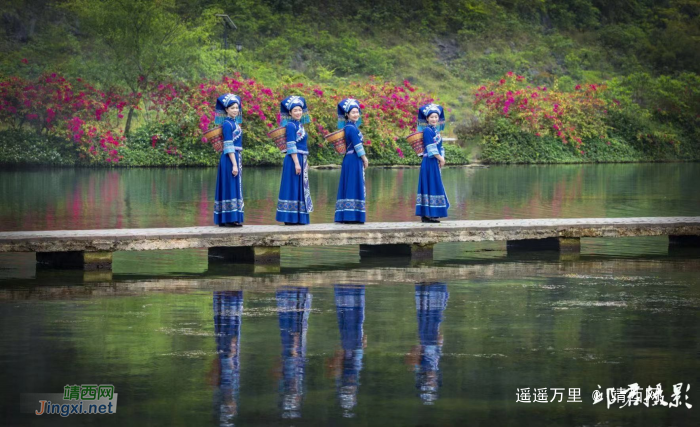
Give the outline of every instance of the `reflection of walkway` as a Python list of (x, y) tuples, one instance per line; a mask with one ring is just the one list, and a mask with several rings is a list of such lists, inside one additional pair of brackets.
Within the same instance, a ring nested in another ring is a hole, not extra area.
[(700, 252), (690, 251), (684, 256), (663, 256), (623, 258), (592, 256), (583, 256), (578, 260), (563, 262), (556, 260), (548, 262), (540, 260), (523, 262), (515, 261), (511, 258), (501, 260), (469, 261), (461, 265), (454, 263), (436, 263), (432, 266), (408, 267), (402, 268), (388, 267), (344, 269), (299, 273), (238, 276), (229, 275), (224, 278), (152, 278), (146, 277), (136, 280), (127, 274), (123, 282), (118, 275), (114, 281), (106, 280), (102, 283), (91, 283), (87, 286), (80, 286), (83, 282), (83, 272), (55, 270), (37, 273), (36, 279), (16, 280), (12, 284), (22, 285), (7, 289), (0, 289), (0, 300), (55, 299), (67, 299), (82, 297), (142, 295), (149, 293), (185, 293), (197, 290), (231, 289), (256, 290), (272, 290), (301, 283), (311, 286), (326, 286), (330, 283), (356, 283), (377, 284), (489, 279), (520, 279), (571, 276), (588, 276), (613, 277), (623, 275), (631, 276), (685, 273), (700, 274)]
[(420, 343), (419, 354), (419, 362), (415, 365), (416, 381), (416, 387), (419, 391), (419, 395), (424, 404), (432, 404), (438, 399), (438, 392), (442, 380), (439, 365), (442, 350), (443, 338), (440, 332), (440, 324), (443, 318), (443, 312), (446, 308), (449, 295), (446, 284), (436, 283), (416, 285), (415, 295)]
[(215, 331), (219, 366), (219, 392), (217, 397), (219, 422), (220, 426), (233, 426), (233, 420), (238, 413), (238, 397), (240, 385), (240, 366), (239, 361), (241, 317), (243, 309), (243, 291), (223, 291), (214, 293), (213, 302)]
[(360, 384), (359, 378), (362, 365), (364, 342), (364, 333), (363, 329), (365, 302), (365, 285), (335, 285), (335, 301), (342, 348), (342, 370), (339, 378), (336, 382), (338, 396), (344, 417), (354, 417), (353, 409), (357, 404), (357, 396)]
[(306, 337), (308, 326), (308, 320), (311, 308), (312, 296), (307, 288), (301, 287), (291, 287), (278, 290), (276, 294), (279, 317), (279, 324), (282, 346), (282, 378), (280, 386), (282, 413), (283, 418), (301, 418), (301, 411), (306, 360)]

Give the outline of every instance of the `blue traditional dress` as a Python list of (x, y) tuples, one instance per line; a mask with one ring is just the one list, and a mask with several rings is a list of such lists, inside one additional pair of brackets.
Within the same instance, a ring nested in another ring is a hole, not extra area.
[(306, 287), (289, 287), (277, 291), (276, 295), (282, 346), (282, 378), (280, 386), (282, 413), (283, 418), (301, 418), (301, 407), (304, 390), (303, 389), (306, 360), (306, 337), (308, 326), (308, 320), (311, 308), (312, 296)]
[(363, 326), (365, 311), (365, 285), (335, 285), (335, 302), (343, 354), (341, 378), (336, 383), (338, 396), (344, 417), (354, 417), (352, 411), (357, 404), (357, 396), (359, 389), (359, 378), (362, 367), (364, 337)]
[(442, 348), (442, 338), (439, 330), (443, 317), (443, 313), (447, 306), (449, 295), (446, 284), (437, 283), (433, 284), (424, 284), (416, 285), (415, 292), (415, 297), (419, 330), (420, 348), (420, 357), (419, 364), (415, 367), (416, 379), (416, 387), (419, 391), (419, 395), (424, 404), (432, 404), (438, 399), (438, 391), (442, 381), (439, 365)]
[[(227, 94), (219, 97), (216, 104), (217, 123), (222, 120), (223, 142), (223, 152), (220, 157), (215, 195), (214, 222), (220, 226), (238, 224), (242, 224), (244, 220), (244, 207), (242, 187), (242, 146), (243, 134), (240, 126), (242, 110), (242, 106), (239, 96)], [(226, 108), (238, 103), (239, 113), (235, 120), (229, 117), (221, 117), (226, 115)], [(229, 153), (234, 154), (238, 168), (238, 176), (232, 176), (233, 163), (230, 158)]]
[(361, 118), (356, 123), (345, 119), (352, 109), (356, 109), (361, 113), (359, 101), (349, 98), (341, 101), (338, 105), (338, 129), (344, 128), (346, 147), (347, 151), (343, 159), (335, 209), (335, 222), (349, 222), (364, 223), (366, 216), (366, 203), (365, 172), (362, 158), (365, 154), (363, 146), (363, 134), (359, 129)]
[[(307, 135), (303, 125), (309, 122), (308, 110), (304, 98), (299, 96), (291, 96), (282, 101), (280, 111), (282, 126), (286, 126), (286, 135), (287, 145), (282, 174), (276, 214), (276, 221), (292, 224), (308, 224), (310, 220), (309, 215), (313, 210), (309, 184)], [(300, 121), (291, 119), (291, 110), (297, 106), (301, 107), (304, 113)], [(297, 175), (295, 169), (295, 164), (292, 158), (291, 154), (296, 154), (302, 173)]]
[[(423, 131), (423, 140), (424, 152), (420, 170), (416, 201), (415, 215), (423, 217), (433, 218), (448, 217), (447, 211), (450, 205), (443, 185), (439, 161), (435, 156), (439, 155), (444, 158), (445, 154), (440, 131), (444, 129), (444, 112), (441, 106), (434, 104), (429, 104), (421, 107), (418, 113), (418, 131)], [(438, 125), (434, 126), (427, 125), (427, 117), (433, 113), (439, 114), (440, 119)]]
[(241, 319), (243, 308), (243, 291), (219, 291), (214, 293), (213, 301), (214, 321), (218, 358), (220, 370), (219, 377), (219, 392), (217, 396), (219, 421), (221, 425), (233, 425), (233, 419), (238, 413), (238, 401), (240, 385), (240, 371), (239, 356)]

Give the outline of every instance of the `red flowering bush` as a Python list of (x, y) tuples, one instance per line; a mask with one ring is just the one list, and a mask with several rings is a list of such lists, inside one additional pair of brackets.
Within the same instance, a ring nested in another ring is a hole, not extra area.
[[(406, 136), (415, 130), (417, 109), (421, 104), (434, 101), (427, 94), (419, 93), (407, 80), (401, 85), (386, 83), (377, 84), (372, 80), (367, 83), (350, 83), (341, 90), (302, 83), (287, 84), (273, 89), (253, 79), (246, 80), (237, 75), (231, 78), (225, 77), (220, 81), (212, 81), (190, 86), (182, 84), (164, 83), (154, 84), (145, 100), (147, 111), (152, 111), (156, 119), (163, 121), (177, 121), (180, 125), (183, 136), (205, 143), (200, 137), (201, 133), (214, 126), (214, 109), (216, 98), (223, 93), (234, 93), (242, 98), (245, 139), (246, 146), (251, 147), (265, 145), (272, 146), (272, 142), (267, 138), (267, 133), (279, 125), (279, 103), (285, 97), (294, 94), (304, 96), (307, 102), (312, 120), (311, 124), (306, 126), (310, 146), (325, 146), (324, 136), (336, 130), (337, 118), (336, 105), (344, 97), (353, 97), (362, 102), (365, 144), (376, 152), (397, 153), (395, 139)], [(381, 141), (374, 145), (372, 140)]]
[(578, 85), (573, 92), (562, 92), (543, 87), (533, 87), (527, 84), (524, 78), (509, 71), (504, 78), (480, 87), (475, 92), (475, 106), (487, 122), (499, 119), (504, 119), (526, 131), (537, 136), (551, 135), (559, 138), (564, 145), (570, 143), (577, 148), (583, 145), (583, 139), (597, 137), (606, 138), (608, 129), (605, 121), (608, 105), (600, 95), (606, 88), (605, 84), (598, 85), (592, 84), (584, 86)]
[(30, 127), (38, 133), (62, 137), (73, 142), (79, 147), (80, 157), (89, 160), (103, 160), (109, 162), (118, 162), (120, 158), (117, 149), (124, 140), (122, 133), (119, 129), (119, 119), (123, 118), (122, 112), (126, 106), (133, 102), (130, 97), (124, 97), (116, 91), (102, 92), (79, 79), (70, 81), (54, 73), (43, 75), (32, 81), (13, 76), (0, 83), (0, 123), (11, 128)]
[[(279, 103), (286, 95), (300, 95), (306, 98), (312, 122), (306, 126), (310, 148), (315, 150), (328, 148), (323, 137), (336, 130), (337, 118), (336, 104), (343, 98), (352, 97), (360, 100), (363, 111), (363, 131), (368, 152), (399, 159), (404, 155), (396, 141), (415, 131), (417, 110), (420, 105), (434, 100), (426, 94), (420, 92), (407, 81), (399, 85), (387, 82), (379, 83), (371, 79), (365, 83), (351, 83), (341, 89), (298, 83), (286, 84), (272, 89), (253, 79), (243, 79), (240, 75), (196, 84), (165, 82), (147, 84), (143, 93), (128, 93), (117, 90), (101, 91), (79, 79), (71, 81), (55, 74), (47, 74), (33, 81), (12, 77), (0, 82), (0, 123), (15, 129), (30, 128), (41, 134), (58, 136), (77, 144), (80, 158), (90, 161), (118, 162), (121, 158), (118, 148), (126, 142), (121, 128), (124, 124), (124, 109), (140, 109), (149, 134), (150, 145), (155, 149), (164, 149), (168, 154), (181, 155), (177, 145), (185, 143), (210, 143), (200, 135), (215, 124), (214, 106), (218, 96), (225, 93), (234, 93), (241, 97), (243, 104), (243, 126), (247, 148), (274, 147), (266, 134), (279, 125)], [(168, 136), (160, 135), (159, 127), (168, 129)]]

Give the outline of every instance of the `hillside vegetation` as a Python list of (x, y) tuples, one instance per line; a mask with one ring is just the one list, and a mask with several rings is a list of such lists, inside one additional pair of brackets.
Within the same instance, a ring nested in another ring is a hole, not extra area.
[[(0, 162), (147, 166), (216, 164), (217, 156), (199, 136), (218, 91), (237, 90), (243, 96), (247, 152), (253, 164), (279, 164), (280, 157), (264, 133), (276, 124), (275, 103), (293, 91), (307, 95), (315, 121), (312, 127), (312, 163), (337, 163), (340, 159), (323, 143), (322, 135), (334, 129), (333, 103), (345, 96), (355, 96), (367, 103), (364, 131), (371, 139), (369, 154), (376, 164), (415, 163), (403, 140), (415, 123), (415, 105), (435, 99), (448, 107), (449, 132), (459, 140), (447, 162), (464, 163), (469, 157), (488, 162), (558, 162), (692, 160), (700, 158), (700, 1), (603, 0), (501, 0), (375, 1), (267, 0), (210, 1), (194, 0), (67, 0), (63, 1), (15, 0), (0, 6), (3, 28), (0, 67)], [(228, 29), (228, 49), (224, 49), (222, 12), (229, 15), (238, 29)]]

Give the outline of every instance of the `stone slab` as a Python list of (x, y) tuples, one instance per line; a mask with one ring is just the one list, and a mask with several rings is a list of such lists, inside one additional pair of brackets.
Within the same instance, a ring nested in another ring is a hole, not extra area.
[(435, 224), (415, 222), (378, 222), (361, 225), (341, 224), (314, 224), (294, 227), (275, 225), (246, 226), (239, 228), (226, 228), (211, 226), (176, 228), (127, 229), (10, 232), (0, 232), (0, 252), (62, 252), (73, 251), (106, 252), (221, 247), (278, 246), (372, 245), (389, 244), (430, 244), (446, 242), (507, 241), (527, 239), (540, 239), (554, 237), (578, 238), (585, 237), (621, 237), (666, 235), (683, 236), (700, 236), (700, 217), (650, 217), (646, 218), (581, 218), (464, 221), (445, 221)]

